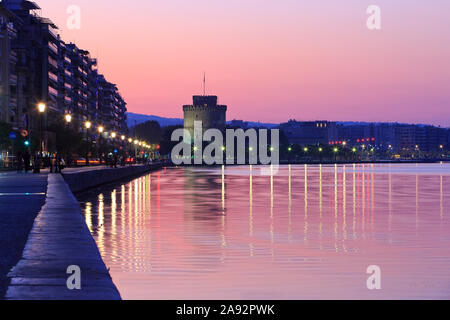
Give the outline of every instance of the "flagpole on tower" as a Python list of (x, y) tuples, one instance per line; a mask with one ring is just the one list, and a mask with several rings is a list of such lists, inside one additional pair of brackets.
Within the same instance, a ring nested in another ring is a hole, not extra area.
[(206, 96), (206, 74), (204, 71), (203, 84), (203, 95)]

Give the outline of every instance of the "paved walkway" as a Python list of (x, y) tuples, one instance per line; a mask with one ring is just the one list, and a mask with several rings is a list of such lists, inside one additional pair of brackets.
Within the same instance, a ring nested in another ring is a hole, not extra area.
[[(79, 204), (60, 174), (49, 174), (48, 181), (47, 200), (36, 219), (32, 230), (29, 236), (22, 258), (7, 276), (12, 279), (6, 295), (6, 299), (44, 299), (57, 300), (68, 299), (72, 300), (79, 299), (83, 300), (96, 299), (101, 300), (120, 299), (120, 295), (111, 278), (103, 262), (97, 247), (84, 221)], [(68, 277), (67, 268), (73, 265), (80, 267), (81, 271), (81, 290), (69, 290), (66, 284)]]
[(14, 172), (0, 172), (0, 300), (4, 295), (8, 282), (6, 275), (8, 272), (20, 259), (31, 228), (36, 217), (45, 201), (45, 195), (47, 191), (47, 174), (18, 174)]

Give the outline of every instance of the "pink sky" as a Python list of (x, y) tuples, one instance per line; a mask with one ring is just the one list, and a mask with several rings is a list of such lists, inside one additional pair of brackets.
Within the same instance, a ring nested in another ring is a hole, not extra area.
[[(64, 41), (73, 41), (99, 59), (100, 71), (112, 82), (117, 83), (132, 112), (170, 117), (182, 117), (182, 105), (191, 103), (191, 96), (202, 92), (202, 71), (207, 73), (207, 94), (219, 95), (219, 102), (229, 106), (228, 118), (270, 122), (279, 122), (294, 118), (298, 120), (313, 120), (392, 121), (436, 124), (450, 127), (450, 20), (448, 15), (450, 4), (447, 0), (396, 0), (301, 1), (292, 0), (274, 1), (239, 0), (168, 0), (164, 1), (140, 0), (37, 0), (43, 14), (58, 24)], [(373, 4), (381, 6), (382, 31), (369, 31), (366, 27), (367, 7)], [(81, 30), (66, 30), (67, 6), (77, 4), (82, 10)]]

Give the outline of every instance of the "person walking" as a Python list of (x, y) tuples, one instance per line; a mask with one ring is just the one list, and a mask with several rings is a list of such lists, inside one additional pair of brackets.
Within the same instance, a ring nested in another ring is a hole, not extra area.
[(50, 157), (50, 173), (53, 173), (54, 168), (56, 170), (55, 166), (56, 162), (56, 159), (54, 154), (51, 154)]
[(30, 162), (31, 158), (30, 154), (28, 150), (26, 150), (23, 156), (24, 161), (24, 165), (25, 173), (29, 173), (27, 172), (30, 171)]
[(17, 163), (17, 173), (22, 173), (23, 167), (23, 157), (22, 152), (18, 151), (16, 155)]

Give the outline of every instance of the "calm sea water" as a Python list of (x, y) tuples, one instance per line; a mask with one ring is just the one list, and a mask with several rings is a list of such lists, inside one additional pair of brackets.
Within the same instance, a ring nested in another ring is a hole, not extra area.
[[(277, 171), (266, 170), (262, 173), (259, 167), (193, 168), (168, 168), (125, 183), (106, 187), (80, 196), (84, 216), (116, 285), (125, 299), (336, 299), (450, 298), (450, 164), (367, 165), (283, 166)], [(367, 270), (371, 264), (381, 267), (381, 290), (367, 290)]]

